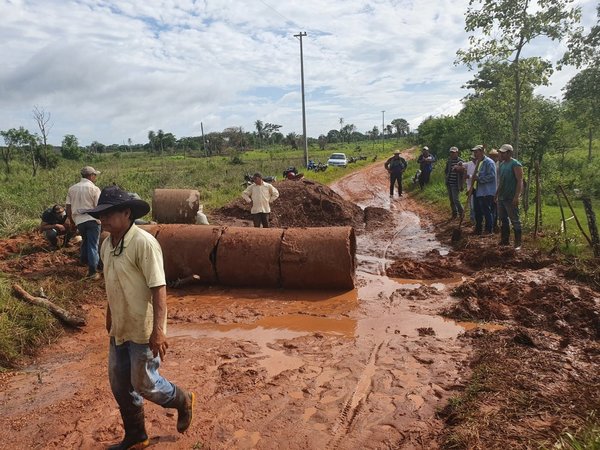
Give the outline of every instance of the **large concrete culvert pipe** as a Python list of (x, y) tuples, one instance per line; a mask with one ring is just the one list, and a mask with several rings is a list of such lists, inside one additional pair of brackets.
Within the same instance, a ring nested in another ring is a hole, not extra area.
[(318, 228), (292, 228), (285, 230), (282, 243), (281, 258), (281, 286), (287, 288), (301, 288), (305, 287), (325, 289), (334, 288), (353, 288), (356, 263), (356, 237), (352, 227), (320, 227)]
[(244, 227), (217, 227), (216, 226), (174, 225), (148, 225), (140, 227), (156, 236), (162, 248), (167, 280), (172, 281), (199, 274), (201, 283), (208, 284), (218, 283), (229, 286), (274, 287), (309, 289), (352, 289), (354, 285), (356, 244), (354, 230), (350, 227), (269, 229)]
[(200, 195), (197, 190), (185, 189), (155, 189), (152, 198), (152, 214), (153, 220), (163, 224), (191, 224), (195, 223), (197, 213), (199, 209), (200, 201)]
[(144, 225), (139, 227), (155, 236), (162, 248), (166, 279), (172, 281), (185, 278), (194, 275), (199, 275), (203, 284), (216, 284), (218, 280), (213, 263), (215, 250), (223, 231), (222, 227), (205, 226), (180, 224), (173, 224), (169, 225)]

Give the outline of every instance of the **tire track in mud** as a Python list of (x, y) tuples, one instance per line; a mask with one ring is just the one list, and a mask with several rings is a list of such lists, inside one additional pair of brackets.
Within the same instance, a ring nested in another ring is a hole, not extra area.
[(376, 363), (379, 352), (384, 343), (383, 340), (375, 345), (370, 354), (368, 362), (364, 369), (351, 397), (345, 404), (334, 425), (331, 430), (332, 436), (326, 447), (327, 450), (336, 450), (344, 437), (350, 433), (352, 426), (356, 419), (360, 414), (366, 398), (371, 390), (371, 382), (377, 368)]

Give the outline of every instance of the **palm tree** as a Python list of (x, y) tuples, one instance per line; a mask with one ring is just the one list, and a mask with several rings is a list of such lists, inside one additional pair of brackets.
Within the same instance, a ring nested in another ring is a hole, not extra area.
[(164, 133), (162, 129), (159, 129), (157, 133), (157, 138), (159, 143), (160, 153), (162, 155), (164, 149), (163, 148)]
[(155, 149), (154, 147), (155, 145), (156, 135), (154, 131), (152, 130), (151, 129), (148, 133), (148, 137), (151, 148), (152, 153), (154, 153)]
[(255, 122), (255, 126), (257, 131), (257, 135), (259, 140), (259, 149), (260, 147), (264, 132), (264, 128), (263, 123), (261, 120), (256, 120)]

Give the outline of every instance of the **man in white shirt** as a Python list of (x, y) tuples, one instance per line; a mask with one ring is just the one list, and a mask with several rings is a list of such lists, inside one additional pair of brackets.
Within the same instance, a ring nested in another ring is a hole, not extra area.
[(247, 187), (242, 194), (242, 197), (249, 203), (251, 203), (251, 211), (254, 227), (260, 227), (261, 223), (264, 228), (269, 228), (269, 215), (271, 211), (270, 204), (280, 196), (278, 190), (270, 184), (263, 181), (261, 174), (257, 172), (253, 176), (253, 184)]
[(99, 254), (98, 250), (100, 231), (100, 221), (82, 211), (96, 208), (101, 191), (95, 184), (97, 177), (101, 172), (96, 170), (90, 166), (86, 166), (81, 169), (81, 180), (77, 183), (69, 188), (66, 200), (66, 210), (71, 229), (77, 229), (82, 237), (82, 241), (80, 251), (80, 260), (82, 264), (87, 264), (88, 268), (87, 276), (92, 279), (96, 280), (100, 277), (97, 272), (99, 261)]
[[(466, 177), (465, 176), (466, 184), (466, 188), (467, 196), (470, 191), (472, 184), (472, 178), (475, 172), (476, 166), (475, 158), (472, 154), (471, 160), (464, 164), (463, 167), (465, 171)], [(474, 201), (472, 194), (469, 198), (469, 209), (470, 219), (474, 224), (475, 220)]]

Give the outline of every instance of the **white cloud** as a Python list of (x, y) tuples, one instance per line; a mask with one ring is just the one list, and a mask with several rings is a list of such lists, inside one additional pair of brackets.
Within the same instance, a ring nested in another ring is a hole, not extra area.
[[(386, 123), (403, 116), (415, 127), (426, 116), (456, 113), (466, 92), (460, 88), (473, 74), (453, 65), (457, 48), (466, 47), (467, 37), (463, 30), (467, 0), (439, 0), (433, 3), (404, 0), (376, 0), (366, 3), (362, 0), (292, 0), (278, 3), (271, 0), (203, 0), (80, 0), (69, 2), (0, 0), (0, 15), (4, 18), (0, 31), (0, 57), (4, 64), (0, 77), (0, 130), (22, 125), (34, 130), (31, 110), (35, 104), (51, 112), (55, 123), (50, 142), (59, 143), (65, 134), (75, 134), (84, 145), (94, 140), (115, 144), (131, 138), (136, 142), (146, 142), (148, 129), (171, 131), (177, 136), (199, 135), (201, 121), (207, 133), (236, 125), (252, 131), (256, 119), (283, 125), (282, 132), (301, 132), (299, 41), (293, 35), (305, 30), (309, 34), (303, 39), (308, 134), (315, 137), (339, 126), (339, 117), (363, 131), (381, 125), (381, 111), (385, 109)], [(560, 88), (574, 74), (571, 69), (555, 74), (553, 86), (539, 90), (546, 95), (560, 95)], [(554, 60), (564, 50), (558, 45), (541, 43), (540, 53)], [(587, 15), (594, 15), (594, 2), (581, 0)]]

